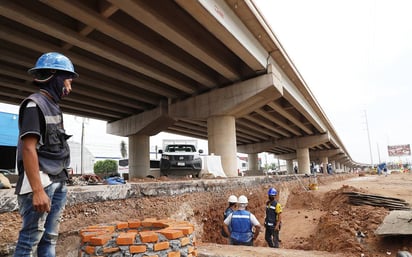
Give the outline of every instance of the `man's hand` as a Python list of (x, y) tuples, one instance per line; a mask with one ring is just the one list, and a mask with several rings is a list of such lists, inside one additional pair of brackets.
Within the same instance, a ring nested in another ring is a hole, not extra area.
[(50, 199), (43, 189), (37, 192), (33, 192), (33, 200), (32, 198), (33, 207), (36, 211), (42, 213), (46, 212), (50, 212), (51, 207), (51, 203)]
[(39, 139), (37, 135), (33, 135), (29, 134), (22, 138), (23, 145), (22, 146), (23, 160), (25, 171), (25, 175), (26, 175), (32, 189), (33, 195), (32, 203), (34, 209), (38, 212), (49, 212), (51, 207), (51, 202), (48, 196), (44, 190), (40, 177), (38, 156), (36, 148)]

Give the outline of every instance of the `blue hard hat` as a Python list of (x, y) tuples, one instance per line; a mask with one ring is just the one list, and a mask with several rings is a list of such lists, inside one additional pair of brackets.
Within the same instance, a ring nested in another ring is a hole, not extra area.
[(34, 67), (28, 70), (28, 73), (35, 76), (39, 71), (44, 70), (59, 70), (68, 72), (72, 74), (76, 79), (79, 75), (74, 71), (74, 67), (70, 59), (63, 55), (59, 53), (55, 52), (48, 52), (50, 53), (46, 53), (39, 57)]
[(276, 196), (277, 194), (277, 190), (274, 188), (270, 188), (268, 191), (268, 196)]

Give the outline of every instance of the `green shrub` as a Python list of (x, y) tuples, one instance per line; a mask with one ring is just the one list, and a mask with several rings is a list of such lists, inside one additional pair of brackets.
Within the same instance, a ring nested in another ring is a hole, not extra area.
[(97, 161), (94, 165), (94, 173), (104, 178), (110, 176), (117, 175), (118, 167), (117, 161), (113, 160), (105, 160), (101, 161)]

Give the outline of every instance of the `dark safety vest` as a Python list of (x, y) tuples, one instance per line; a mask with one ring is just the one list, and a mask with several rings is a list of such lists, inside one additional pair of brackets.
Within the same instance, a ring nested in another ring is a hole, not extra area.
[(277, 219), (277, 215), (276, 211), (277, 201), (273, 201), (273, 202), (267, 204), (266, 207), (266, 213), (265, 222), (265, 226), (271, 227), (275, 227)]
[(231, 224), (230, 223), (231, 231), (231, 238), (235, 239), (236, 241), (243, 242), (249, 242), (253, 239), (252, 224), (250, 218), (250, 212), (245, 210), (237, 210), (232, 213)]
[[(223, 219), (224, 220), (232, 213), (233, 213), (234, 210), (232, 208), (228, 207), (225, 211), (223, 215), (224, 216)], [(224, 230), (222, 226), (221, 231), (221, 235), (224, 237), (228, 237), (228, 236)], [(228, 229), (229, 227), (229, 231), (231, 231), (231, 227), (229, 225)]]
[(234, 210), (232, 208), (228, 207), (225, 211), (224, 213), (224, 217), (223, 220), (225, 220)]
[[(34, 93), (27, 98), (22, 102), (19, 114), (19, 128), (20, 128), (23, 115), (23, 111), (29, 101), (35, 102), (39, 107), (43, 115), (46, 127), (44, 132), (41, 130), (43, 143), (42, 142), (37, 150), (40, 170), (50, 175), (57, 175), (70, 165), (70, 150), (66, 140), (71, 136), (67, 135), (63, 127), (63, 117), (59, 106), (56, 104), (46, 96), (40, 93)], [(17, 161), (22, 163), (23, 159), (21, 145), (21, 140), (19, 140), (18, 147)]]

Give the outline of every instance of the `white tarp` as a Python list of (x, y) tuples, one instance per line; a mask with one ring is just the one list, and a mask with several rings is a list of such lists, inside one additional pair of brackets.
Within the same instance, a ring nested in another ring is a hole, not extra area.
[(223, 170), (221, 162), (221, 157), (219, 156), (213, 155), (210, 155), (206, 156), (201, 156), (202, 160), (202, 169), (199, 175), (199, 177), (205, 176), (211, 174), (212, 174), (216, 177), (227, 177)]

